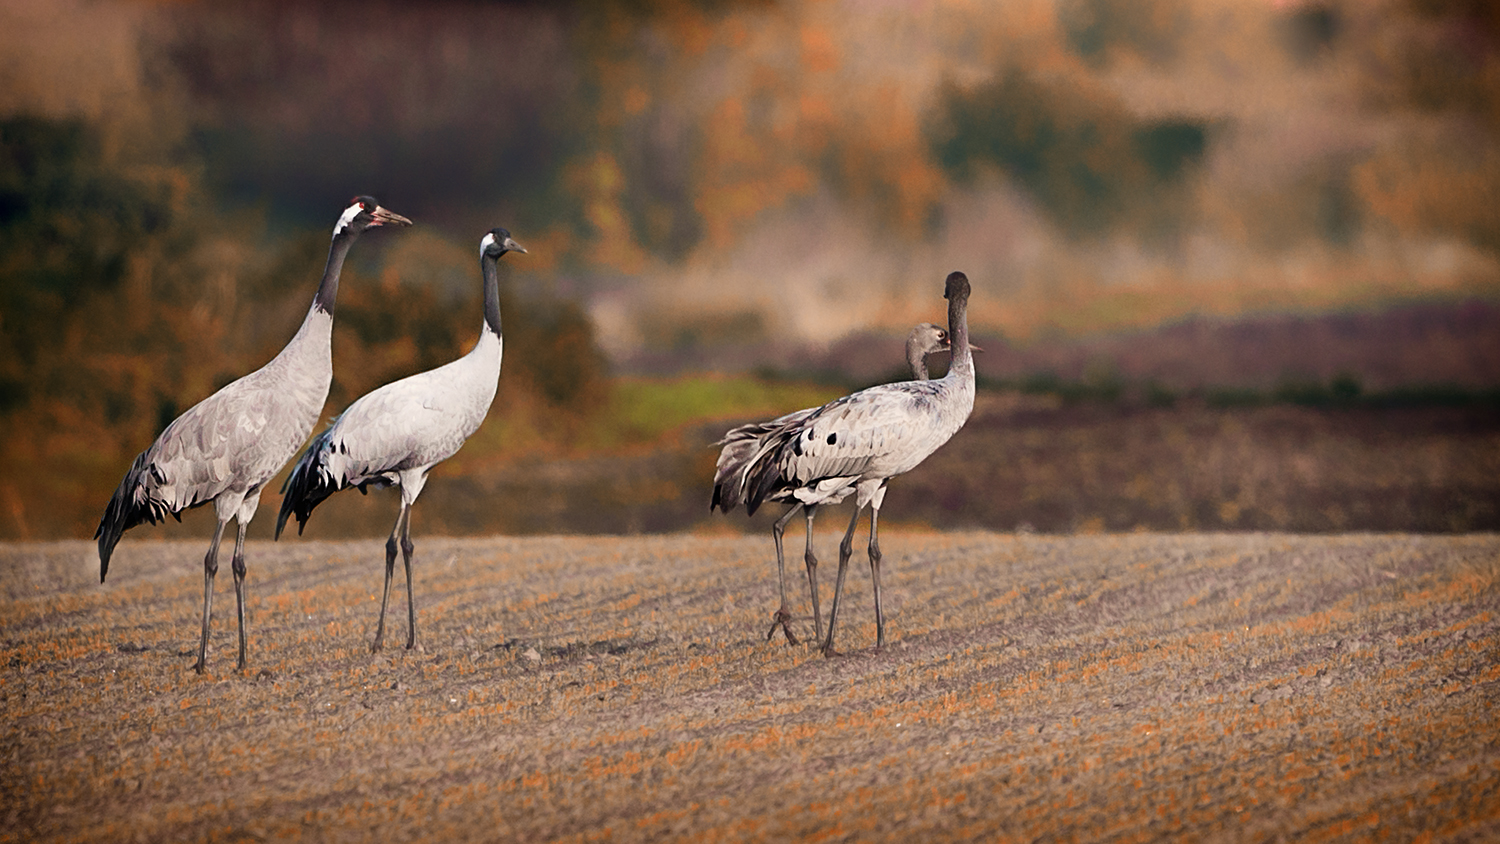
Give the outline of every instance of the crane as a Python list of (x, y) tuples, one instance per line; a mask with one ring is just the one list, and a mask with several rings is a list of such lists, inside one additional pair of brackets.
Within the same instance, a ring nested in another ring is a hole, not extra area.
[(307, 438), (320, 416), (331, 382), (331, 333), (341, 268), (355, 240), (365, 229), (387, 225), (409, 226), (411, 221), (381, 207), (373, 197), (359, 196), (341, 214), (334, 229), (326, 266), (311, 307), (297, 333), (275, 358), (261, 368), (223, 387), (175, 419), (148, 449), (138, 455), (109, 502), (94, 537), (98, 542), (101, 584), (105, 579), (113, 551), (125, 531), (143, 522), (159, 523), (169, 514), (180, 521), (180, 512), (213, 501), (217, 523), (205, 560), (201, 642), (194, 670), (200, 674), (206, 669), (213, 587), (224, 530), (232, 517), (238, 526), (232, 561), (238, 612), (239, 642), (238, 671), (246, 666), (245, 574), (244, 541), (248, 524), (255, 514), (262, 489)]
[(305, 449), (285, 484), (276, 530), (278, 540), (289, 516), (296, 514), (299, 536), (316, 505), (339, 490), (357, 486), (363, 494), (368, 486), (400, 486), (401, 508), (386, 545), (385, 579), (380, 618), (371, 651), (380, 651), (397, 547), (401, 549), (406, 576), (409, 624), (407, 649), (417, 649), (410, 528), (411, 508), (423, 489), (430, 469), (456, 452), (483, 421), (496, 393), (503, 349), (498, 287), (498, 259), (507, 252), (526, 252), (504, 228), (494, 228), (480, 242), (484, 321), (477, 341), (470, 353), (441, 367), (386, 384), (357, 399)]
[(972, 409), (975, 392), (975, 373), (965, 317), (971, 287), (964, 273), (954, 271), (946, 278), (944, 295), (949, 301), (949, 331), (954, 360), (943, 379), (883, 384), (845, 396), (807, 413), (789, 414), (789, 421), (766, 433), (764, 442), (745, 469), (743, 483), (730, 489), (742, 494), (751, 513), (765, 500), (791, 500), (806, 506), (840, 501), (851, 493), (856, 496), (856, 507), (840, 546), (839, 567), (827, 634), (822, 647), (825, 657), (838, 655), (834, 647), (836, 621), (855, 528), (863, 508), (871, 506), (869, 554), (876, 611), (877, 647), (884, 647), (884, 616), (881, 600), (878, 516), (889, 481), (918, 465), (962, 428)]
[[(715, 444), (723, 446), (717, 462), (711, 511), (716, 507), (728, 514), (745, 495), (746, 470), (752, 467), (773, 435), (789, 426), (800, 423), (820, 408), (805, 408), (767, 422), (751, 423), (731, 429)], [(768, 642), (780, 628), (792, 645), (800, 644), (788, 625), (792, 618), (787, 604), (782, 536), (787, 524), (799, 509), (803, 510), (806, 520), (806, 548), (804, 556), (812, 602), (816, 637), (821, 640), (822, 632), (816, 575), (817, 559), (812, 548), (813, 524), (817, 507), (821, 504), (839, 503), (854, 491), (852, 487), (843, 487), (826, 499), (806, 504), (796, 499), (793, 488), (781, 489), (771, 500), (792, 502), (784, 514), (773, 524), (772, 531), (776, 549), (781, 602), (766, 637)], [(928, 380), (926, 356), (950, 348), (948, 331), (932, 323), (918, 323), (909, 333), (905, 346), (906, 357), (914, 381)], [(750, 516), (756, 510), (746, 502)]]

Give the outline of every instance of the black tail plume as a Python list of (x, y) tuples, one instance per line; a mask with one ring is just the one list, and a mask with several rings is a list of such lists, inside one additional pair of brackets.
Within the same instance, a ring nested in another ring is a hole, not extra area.
[(764, 459), (769, 437), (774, 436), (783, 428), (782, 419), (743, 425), (729, 431), (717, 444), (722, 447), (716, 466), (713, 494), (710, 507), (711, 512), (716, 508), (727, 514), (735, 508), (748, 492), (747, 475), (754, 470), (753, 464)]
[(710, 507), (711, 512), (716, 508), (727, 514), (733, 510), (740, 500), (744, 469), (746, 460), (752, 457), (758, 444), (754, 439), (749, 438), (733, 440), (726, 436), (726, 442), (717, 463), (713, 492)]
[(152, 498), (143, 488), (153, 470), (148, 459), (149, 450), (138, 455), (109, 502), (94, 537), (98, 542), (100, 562), (100, 581), (104, 583), (112, 553), (125, 531), (143, 522), (154, 524), (164, 520), (169, 510), (160, 502)]
[(298, 524), (298, 536), (302, 533), (313, 509), (326, 498), (343, 488), (341, 482), (333, 477), (326, 464), (326, 457), (330, 453), (331, 443), (329, 432), (325, 430), (314, 439), (298, 460), (281, 490), (283, 497), (277, 520), (275, 539), (279, 538), (290, 515), (295, 514)]
[(798, 429), (793, 428), (776, 431), (756, 458), (756, 462), (747, 470), (743, 488), (747, 514), (753, 515), (762, 503), (788, 485), (781, 473), (781, 452), (797, 439)]

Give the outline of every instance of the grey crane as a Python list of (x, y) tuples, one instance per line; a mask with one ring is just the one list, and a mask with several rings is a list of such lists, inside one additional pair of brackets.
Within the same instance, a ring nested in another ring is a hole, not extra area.
[(868, 550), (876, 611), (877, 647), (884, 647), (884, 617), (881, 599), (878, 517), (889, 480), (914, 468), (961, 429), (972, 409), (975, 392), (975, 376), (966, 320), (970, 285), (964, 273), (954, 272), (947, 277), (944, 296), (949, 300), (949, 333), (954, 351), (952, 364), (944, 378), (930, 381), (909, 381), (875, 386), (835, 400), (772, 430), (746, 470), (741, 489), (750, 512), (764, 501), (789, 498), (805, 506), (839, 501), (853, 492), (857, 505), (840, 546), (839, 567), (827, 634), (822, 647), (825, 656), (837, 655), (834, 647), (836, 623), (855, 527), (865, 506), (872, 507)]
[[(730, 430), (715, 444), (723, 447), (717, 462), (711, 511), (716, 507), (728, 514), (744, 497), (748, 472), (776, 433), (801, 422), (820, 408), (805, 408), (769, 421), (743, 425)], [(800, 644), (788, 625), (792, 618), (787, 602), (783, 545), (785, 527), (799, 509), (804, 511), (806, 522), (806, 548), (804, 557), (812, 603), (816, 637), (821, 640), (822, 632), (816, 575), (817, 559), (812, 549), (813, 524), (817, 507), (821, 504), (838, 503), (854, 491), (852, 487), (845, 487), (825, 500), (806, 504), (796, 499), (792, 487), (781, 490), (770, 499), (790, 502), (790, 506), (772, 527), (777, 557), (781, 602), (766, 637), (768, 642), (780, 628), (792, 645)], [(927, 355), (950, 348), (948, 331), (932, 323), (918, 323), (909, 334), (905, 345), (906, 357), (914, 381), (928, 380)], [(747, 502), (747, 509), (752, 516), (756, 508)]]
[(218, 565), (219, 548), (228, 520), (237, 519), (238, 527), (232, 562), (238, 609), (239, 671), (246, 666), (245, 574), (244, 543), (247, 526), (256, 511), (262, 489), (307, 438), (318, 420), (331, 383), (331, 333), (341, 268), (354, 241), (368, 228), (386, 225), (409, 226), (411, 221), (381, 207), (372, 197), (360, 196), (342, 213), (334, 229), (327, 264), (313, 302), (298, 332), (274, 359), (261, 368), (229, 384), (183, 413), (136, 459), (109, 502), (97, 530), (101, 584), (105, 578), (113, 550), (125, 531), (145, 521), (155, 523), (212, 500), (218, 521), (204, 564), (202, 631), (195, 672), (205, 671), (210, 626), (213, 584)]
[(417, 649), (410, 529), (410, 510), (424, 487), (430, 469), (456, 452), (482, 423), (495, 396), (502, 358), (502, 337), (498, 287), (498, 259), (507, 252), (527, 252), (501, 227), (485, 234), (480, 245), (484, 321), (477, 342), (468, 354), (443, 366), (384, 385), (358, 399), (308, 445), (285, 483), (276, 530), (278, 540), (289, 516), (296, 514), (299, 536), (315, 506), (335, 492), (352, 487), (400, 486), (401, 509), (386, 545), (385, 579), (380, 618), (371, 651), (380, 650), (397, 547), (401, 549), (406, 575), (409, 623), (407, 649)]

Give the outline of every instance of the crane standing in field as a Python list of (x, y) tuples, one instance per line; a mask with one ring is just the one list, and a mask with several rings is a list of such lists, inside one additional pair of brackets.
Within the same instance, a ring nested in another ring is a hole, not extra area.
[(763, 447), (746, 468), (741, 490), (751, 513), (764, 501), (789, 498), (806, 506), (841, 500), (853, 491), (856, 496), (856, 508), (840, 546), (839, 568), (827, 634), (822, 647), (825, 656), (833, 656), (836, 621), (855, 528), (860, 514), (868, 504), (872, 509), (868, 550), (876, 612), (877, 648), (884, 645), (884, 617), (881, 599), (878, 515), (890, 479), (916, 467), (962, 427), (972, 410), (975, 393), (975, 375), (965, 316), (971, 287), (964, 273), (954, 271), (946, 278), (944, 295), (949, 301), (949, 329), (953, 360), (945, 377), (934, 381), (910, 381), (876, 386), (835, 400), (770, 432)]
[(351, 246), (365, 229), (385, 225), (409, 226), (411, 221), (384, 209), (372, 197), (356, 197), (336, 223), (325, 271), (311, 307), (296, 335), (270, 363), (227, 385), (182, 414), (134, 462), (114, 494), (97, 529), (101, 583), (105, 578), (113, 550), (125, 531), (145, 521), (154, 524), (187, 509), (213, 501), (218, 522), (204, 564), (205, 577), (201, 637), (195, 671), (205, 671), (210, 625), (213, 583), (218, 566), (219, 547), (228, 521), (236, 518), (238, 527), (232, 562), (238, 612), (240, 671), (246, 666), (245, 574), (244, 543), (247, 527), (257, 508), (262, 488), (303, 443), (318, 420), (331, 383), (331, 332), (341, 269)]
[(299, 536), (315, 506), (334, 493), (352, 487), (399, 485), (402, 507), (386, 545), (385, 579), (380, 618), (371, 651), (380, 650), (398, 542), (403, 556), (408, 596), (409, 631), (406, 648), (417, 649), (412, 568), (413, 544), (410, 537), (410, 511), (425, 484), (429, 470), (456, 452), (482, 423), (495, 396), (502, 358), (502, 338), (498, 288), (498, 259), (507, 252), (526, 252), (502, 227), (485, 234), (480, 245), (484, 321), (477, 343), (467, 355), (443, 366), (387, 384), (359, 398), (306, 448), (285, 484), (276, 530), (278, 540), (289, 516), (296, 514)]
[[(727, 514), (746, 494), (745, 486), (748, 472), (778, 432), (802, 422), (820, 408), (808, 408), (784, 415), (768, 422), (752, 423), (732, 429), (716, 444), (723, 446), (717, 462), (711, 510), (717, 507)], [(816, 638), (823, 639), (816, 575), (817, 559), (812, 549), (813, 525), (817, 506), (838, 503), (854, 491), (852, 486), (845, 486), (817, 502), (805, 503), (795, 497), (795, 490), (787, 488), (772, 496), (771, 500), (792, 502), (785, 513), (774, 523), (772, 528), (777, 557), (781, 602), (767, 635), (768, 642), (780, 628), (792, 645), (799, 643), (789, 626), (792, 617), (787, 602), (783, 545), (784, 529), (798, 509), (803, 509), (806, 520), (806, 548), (804, 556), (813, 610)], [(926, 356), (950, 348), (949, 332), (931, 323), (920, 323), (911, 330), (906, 342), (906, 357), (914, 381), (928, 380)], [(756, 508), (747, 502), (748, 515), (753, 515)]]

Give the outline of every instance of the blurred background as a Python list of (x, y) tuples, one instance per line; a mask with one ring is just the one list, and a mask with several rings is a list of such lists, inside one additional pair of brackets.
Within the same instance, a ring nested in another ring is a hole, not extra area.
[[(422, 534), (764, 529), (767, 521), (707, 512), (717, 437), (731, 425), (817, 403), (901, 374), (902, 337), (914, 322), (944, 320), (943, 277), (954, 268), (969, 274), (982, 391), (969, 426), (924, 466), (891, 485), (886, 523), (1009, 530), (1492, 530), (1500, 523), (1500, 11), (1484, 0), (1273, 2), (1269, 0), (700, 0), (561, 3), (1, 1), (0, 33), (0, 539), (87, 538), (132, 459), (178, 412), (272, 357), (299, 325), (318, 281), (333, 223), (352, 195), (370, 193), (417, 225), (365, 235), (346, 268), (338, 304), (329, 417), (371, 387), (462, 355), (480, 328), (477, 239), (502, 224), (531, 251), (502, 261), (506, 352), (500, 391), (486, 426), (435, 473), (416, 516)], [(385, 535), (398, 507), (390, 492), (335, 497), (308, 526), (309, 536)], [(200, 514), (137, 534), (199, 537), (212, 520)], [(251, 536), (270, 536), (280, 480), (269, 487)]]

